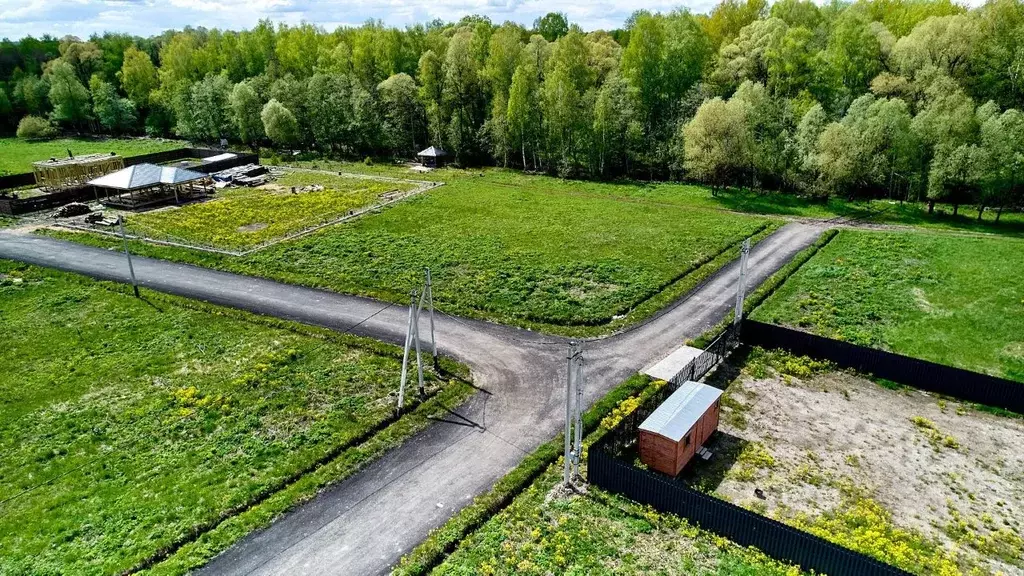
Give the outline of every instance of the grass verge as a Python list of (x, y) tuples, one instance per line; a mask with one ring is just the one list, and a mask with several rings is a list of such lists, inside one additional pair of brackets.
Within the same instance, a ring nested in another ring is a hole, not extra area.
[[(563, 449), (564, 437), (560, 435), (540, 446), (524, 459), (518, 466), (497, 482), (490, 492), (479, 496), (469, 505), (461, 510), (440, 527), (432, 531), (425, 540), (404, 557), (393, 573), (397, 576), (417, 576), (427, 573), (436, 566), (469, 534), (506, 506), (552, 464), (559, 458)], [(603, 419), (622, 401), (645, 390), (651, 384), (649, 377), (638, 374), (622, 382), (583, 414), (584, 429), (588, 434), (596, 430)]]
[[(584, 496), (555, 496), (550, 492), (560, 481), (558, 461), (561, 445), (558, 438), (543, 447), (552, 455), (533, 464), (528, 477), (517, 469), (500, 482), (490, 497), (501, 504), (477, 511), (465, 510), (472, 520), (457, 515), (403, 560), (393, 573), (400, 576), (426, 574), (540, 574), (563, 573), (594, 574), (691, 574), (729, 576), (764, 574), (785, 576), (801, 574), (797, 568), (782, 565), (751, 549), (746, 549), (702, 531), (673, 516), (662, 514), (591, 486)], [(603, 400), (605, 419), (595, 425), (597, 414), (590, 413), (591, 432), (584, 442), (588, 446), (601, 437), (616, 420), (660, 386), (645, 377), (635, 376), (621, 385)]]

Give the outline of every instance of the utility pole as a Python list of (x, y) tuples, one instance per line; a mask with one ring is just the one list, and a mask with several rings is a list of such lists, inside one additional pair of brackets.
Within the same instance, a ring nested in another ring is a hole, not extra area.
[(569, 344), (567, 360), (566, 416), (564, 436), (564, 467), (563, 482), (566, 487), (570, 486), (574, 478), (579, 477), (582, 451), (582, 401), (584, 380), (583, 375), (583, 343), (574, 341)]
[(429, 309), (430, 329), (430, 333), (432, 349), (432, 359), (435, 370), (438, 370), (438, 358), (434, 327), (434, 308), (432, 298), (432, 283), (430, 269), (425, 268), (427, 304)]
[(133, 291), (136, 298), (140, 298), (140, 294), (134, 270), (130, 252), (128, 246), (124, 223), (124, 219), (123, 215), (118, 215), (118, 221), (120, 232), (123, 242), (123, 248), (127, 259)]
[[(419, 306), (413, 315), (412, 330), (411, 335), (415, 343), (416, 358), (418, 374), (418, 391), (421, 399), (425, 398), (425, 390), (424, 381), (419, 332), (419, 317), (423, 302), (423, 296), (421, 295)], [(415, 302), (415, 297), (416, 293), (414, 290), (412, 294), (413, 300), (411, 304)]]
[(739, 278), (737, 286), (736, 300), (734, 316), (734, 328), (738, 331), (742, 322), (747, 276), (747, 269), (750, 247), (750, 239), (748, 238), (742, 243), (740, 262)]
[(405, 341), (399, 391), (398, 402), (396, 412), (400, 414), (404, 404), (405, 389), (408, 375), (408, 362), (412, 337), (413, 337), (414, 317), (416, 310), (416, 290), (412, 290), (411, 297), (407, 330), (407, 336)]

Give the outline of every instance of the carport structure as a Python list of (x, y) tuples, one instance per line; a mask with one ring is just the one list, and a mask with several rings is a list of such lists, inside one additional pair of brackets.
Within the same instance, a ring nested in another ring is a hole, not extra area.
[(176, 203), (202, 198), (211, 195), (213, 191), (212, 179), (206, 174), (182, 168), (161, 166), (150, 164), (138, 164), (90, 181), (89, 184), (95, 187), (98, 195), (100, 190), (104, 190), (106, 197), (102, 203), (108, 206), (133, 210), (167, 202), (172, 200)]

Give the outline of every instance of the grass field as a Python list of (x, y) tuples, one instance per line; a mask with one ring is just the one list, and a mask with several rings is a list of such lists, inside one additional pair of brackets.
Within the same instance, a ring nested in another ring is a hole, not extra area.
[(111, 139), (69, 138), (41, 141), (28, 141), (16, 138), (0, 138), (0, 175), (32, 172), (32, 162), (48, 159), (52, 157), (65, 158), (69, 148), (75, 156), (90, 153), (106, 153), (113, 152), (125, 156), (137, 155), (179, 148), (187, 145), (183, 142), (164, 140), (136, 139)]
[[(0, 320), (6, 337), (0, 355), (0, 453), (0, 574), (120, 573), (213, 527), (217, 536), (185, 555), (182, 566), (193, 566), (300, 499), (309, 497), (317, 488), (358, 468), (360, 464), (427, 424), (426, 416), (410, 413), (361, 444), (351, 443), (390, 422), (401, 363), (400, 350), (391, 346), (265, 320), (242, 313), (158, 295), (136, 299), (123, 287), (0, 260)], [(304, 474), (320, 464), (334, 476), (307, 481)], [(465, 397), (468, 385), (446, 385), (438, 397), (457, 387)], [(380, 435), (390, 435), (386, 444), (373, 444)], [(360, 453), (338, 452), (352, 444)]]
[(764, 192), (733, 188), (714, 194), (705, 186), (667, 182), (645, 182), (641, 181), (607, 182), (570, 181), (544, 176), (528, 175), (512, 170), (489, 168), (470, 170), (446, 168), (426, 173), (413, 173), (405, 165), (385, 164), (371, 164), (322, 160), (295, 162), (299, 166), (404, 178), (449, 181), (485, 175), (486, 179), (526, 188), (564, 187), (591, 194), (697, 208), (708, 208), (774, 216), (825, 219), (853, 219), (870, 223), (914, 226), (944, 230), (961, 230), (1024, 237), (1024, 212), (1006, 212), (996, 224), (996, 210), (986, 210), (980, 223), (976, 218), (975, 207), (961, 206), (959, 215), (953, 216), (951, 206), (937, 205), (935, 214), (928, 214), (925, 203), (880, 200), (870, 201), (852, 201), (836, 196), (824, 201), (783, 193)]
[(757, 320), (794, 326), (823, 335), (950, 365), (1024, 381), (1024, 283), (1020, 282), (1024, 264), (1024, 242), (1018, 239), (971, 237), (931, 233), (842, 231), (833, 241), (808, 262), (752, 315)]
[[(131, 232), (155, 239), (174, 241), (226, 250), (247, 250), (262, 244), (344, 216), (350, 211), (374, 204), (383, 193), (411, 190), (412, 185), (308, 172), (291, 172), (277, 179), (274, 183), (256, 188), (227, 188), (218, 192), (216, 199), (184, 206), (128, 216), (125, 221)], [(319, 185), (325, 189), (291, 193), (291, 187)]]
[[(606, 325), (663, 293), (675, 298), (693, 285), (684, 283), (700, 266), (711, 262), (711, 270), (722, 264), (719, 254), (774, 223), (767, 218), (648, 202), (643, 199), (607, 197), (577, 183), (553, 179), (508, 181), (500, 173), (478, 177), (463, 177), (376, 214), (277, 245), (239, 259), (136, 243), (138, 253), (406, 303), (410, 289), (422, 282), (423, 268), (432, 268), (435, 300), (446, 311), (524, 325), (543, 325), (544, 329), (579, 328)], [(92, 238), (93, 243), (108, 245), (110, 241)]]

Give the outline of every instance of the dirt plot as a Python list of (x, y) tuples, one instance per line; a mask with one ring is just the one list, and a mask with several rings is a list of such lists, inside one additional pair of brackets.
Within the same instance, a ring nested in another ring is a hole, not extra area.
[[(832, 371), (819, 364), (808, 367), (805, 359), (786, 359), (755, 349), (740, 372), (733, 367), (724, 399), (721, 430), (709, 447), (718, 453), (715, 464), (700, 463), (689, 478), (729, 500), (878, 557), (886, 557), (888, 544), (869, 541), (873, 533), (892, 534), (893, 547), (930, 549), (942, 561), (926, 567), (908, 555), (903, 567), (918, 573), (996, 573), (1024, 575), (1024, 420), (999, 416), (913, 390), (887, 388), (854, 374)], [(838, 534), (868, 518), (881, 524), (855, 536)]]

